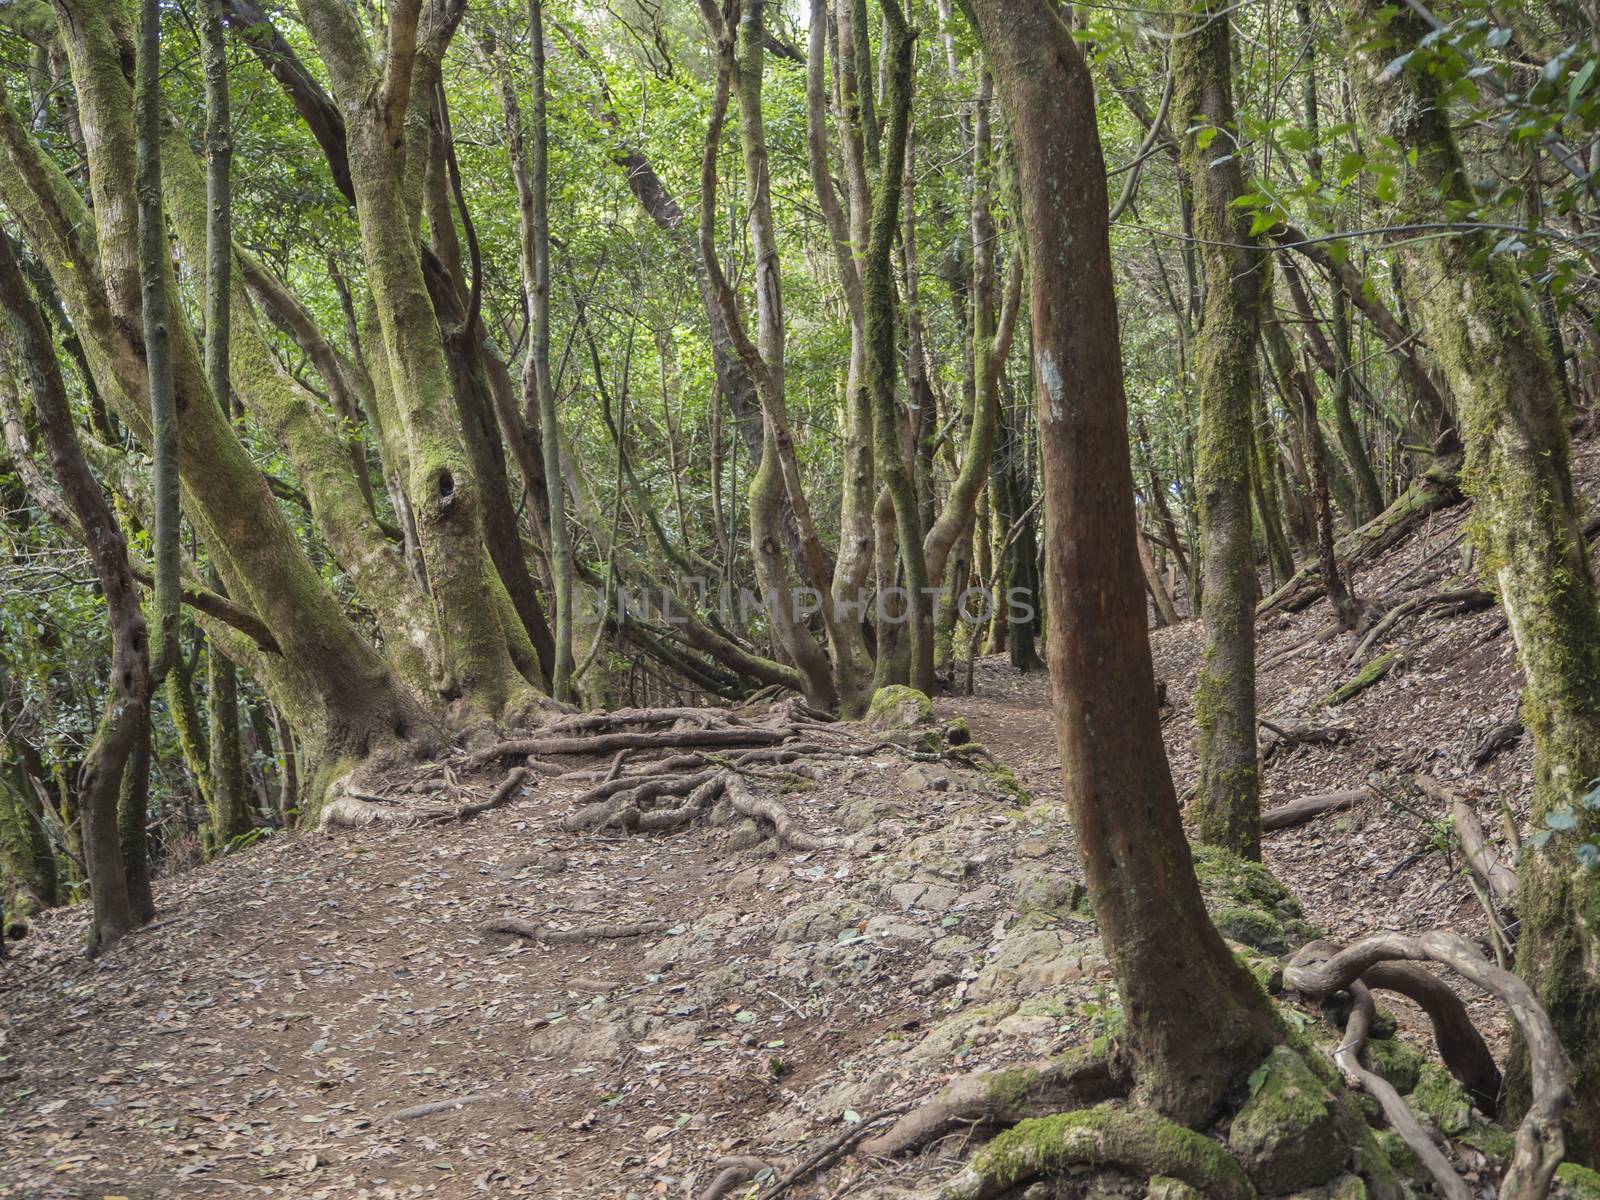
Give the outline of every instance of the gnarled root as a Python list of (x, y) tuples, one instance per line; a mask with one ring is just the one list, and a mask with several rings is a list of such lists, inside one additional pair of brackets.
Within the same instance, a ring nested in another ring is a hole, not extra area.
[(1342, 1042), (1334, 1054), (1335, 1063), (1351, 1083), (1365, 1090), (1378, 1101), (1395, 1133), (1403, 1140), (1433, 1177), (1442, 1196), (1449, 1200), (1471, 1200), (1471, 1192), (1397, 1091), (1387, 1080), (1361, 1066), (1359, 1056), (1366, 1043), (1375, 1011), (1370, 989), (1358, 980), (1348, 986), (1353, 1002)]
[(1009, 1127), (1024, 1119), (1127, 1096), (1130, 1084), (1125, 1065), (1119, 1056), (1090, 1057), (1066, 1055), (1023, 1067), (977, 1072), (955, 1079), (931, 1099), (911, 1111), (882, 1134), (862, 1144), (863, 1153), (889, 1158), (916, 1150), (956, 1129)]
[(780, 842), (802, 851), (813, 851), (831, 848), (840, 844), (838, 839), (813, 835), (801, 828), (784, 806), (774, 799), (755, 796), (740, 776), (729, 772), (724, 777), (724, 794), (735, 810), (742, 815), (763, 821), (772, 826)]
[(1562, 1116), (1572, 1099), (1569, 1064), (1548, 1016), (1527, 984), (1515, 975), (1486, 961), (1468, 941), (1452, 932), (1432, 931), (1415, 936), (1389, 932), (1374, 934), (1327, 958), (1292, 963), (1284, 970), (1284, 984), (1310, 996), (1323, 997), (1367, 979), (1374, 967), (1398, 962), (1433, 961), (1449, 967), (1501, 1001), (1519, 1026), (1530, 1055), (1534, 1099), (1517, 1131), (1513, 1156), (1499, 1190), (1500, 1200), (1543, 1200), (1565, 1150)]
[(1212, 1139), (1147, 1112), (1102, 1106), (1027, 1120), (999, 1136), (976, 1154), (967, 1167), (938, 1192), (939, 1200), (993, 1200), (1032, 1180), (1057, 1174), (1076, 1166), (1112, 1167), (1145, 1177), (1161, 1175), (1179, 1179), (1213, 1200), (1254, 1200), (1256, 1193), (1239, 1163)]

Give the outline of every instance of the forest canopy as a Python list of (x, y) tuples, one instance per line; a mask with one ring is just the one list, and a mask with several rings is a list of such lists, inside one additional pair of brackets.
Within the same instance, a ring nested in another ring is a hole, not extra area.
[[(1264, 772), (1273, 750), (1341, 736), (1321, 725), (1281, 729), (1259, 703), (1257, 629), (1325, 603), (1326, 626), (1299, 646), (1350, 660), (1330, 710), (1407, 663), (1394, 631), (1424, 615), (1500, 609), (1517, 658), (1531, 764), (1498, 867), (1458, 832), (1496, 927), (1493, 964), (1453, 934), (1331, 948), (1286, 968), (1301, 993), (1360, 997), (1400, 960), (1445, 964), (1505, 1002), (1519, 1028), (1505, 1071), (1505, 1112), (1524, 1122), (1501, 1194), (1543, 1196), (1562, 1157), (1600, 1166), (1600, 612), (1573, 441), (1593, 435), (1600, 377), (1600, 16), (1584, 0), (1245, 0), (1144, 5), (1044, 0), (616, 0), (0, 0), (0, 848), (10, 918), (87, 900), (93, 953), (152, 920), (160, 880), (291, 831), (463, 819), (509, 802), (553, 754), (618, 755), (568, 831), (675, 831), (725, 803), (791, 848), (826, 848), (727, 762), (734, 748), (791, 764), (827, 729), (917, 726), (938, 695), (971, 696), (979, 660), (1051, 676), (1058, 757), (1086, 892), (1126, 1014), (1124, 1090), (1161, 1121), (1199, 1130), (1231, 1115), (1257, 1064), (1293, 1051), (1277, 1009), (1208, 916), (1189, 843), (1261, 860)], [(1185, 623), (1193, 629), (1195, 775), (1181, 802), (1168, 761), (1149, 632)], [(979, 1157), (953, 1195), (997, 1195), (1068, 1156), (1148, 1137), (1112, 1121)], [(1415, 594), (1369, 591), (1366, 571), (1462, 504), (1471, 526)], [(453, 773), (526, 760), (483, 800), (418, 815), (394, 779), (448, 762)], [(648, 796), (615, 788), (628, 755), (681, 752)], [(935, 761), (958, 752), (962, 735), (899, 747)]]

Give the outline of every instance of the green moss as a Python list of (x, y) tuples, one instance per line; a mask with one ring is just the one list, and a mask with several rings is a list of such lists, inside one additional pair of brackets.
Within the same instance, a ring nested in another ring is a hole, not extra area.
[(1460, 1083), (1440, 1064), (1429, 1062), (1422, 1065), (1417, 1085), (1409, 1092), (1407, 1098), (1413, 1109), (1428, 1118), (1441, 1132), (1452, 1135), (1461, 1133), (1471, 1126), (1471, 1103)]
[(946, 756), (983, 773), (1005, 797), (1022, 807), (1033, 804), (1033, 797), (1010, 768), (994, 756), (986, 747), (979, 743), (966, 743), (947, 747), (943, 750)]
[(1556, 1170), (1556, 1180), (1579, 1200), (1600, 1200), (1600, 1173), (1576, 1163), (1563, 1163)]
[(1146, 1175), (1160, 1174), (1180, 1180), (1209, 1196), (1241, 1200), (1254, 1194), (1240, 1165), (1212, 1139), (1144, 1112), (1130, 1112), (1102, 1106), (1024, 1121), (1003, 1133), (975, 1156), (973, 1170), (992, 1180), (997, 1193), (1042, 1175), (1050, 1175), (1080, 1165), (1120, 1168)]
[(933, 704), (929, 697), (917, 689), (902, 685), (890, 685), (876, 690), (872, 695), (864, 722), (869, 727), (880, 729), (904, 728), (927, 723), (933, 719)]
[(1418, 1086), (1425, 1061), (1418, 1053), (1402, 1042), (1388, 1039), (1374, 1039), (1368, 1041), (1362, 1055), (1366, 1066), (1387, 1081), (1401, 1094), (1409, 1093)]
[(995, 1072), (986, 1077), (986, 1093), (989, 1100), (1003, 1110), (1010, 1111), (1018, 1107), (1026, 1100), (1038, 1081), (1039, 1072), (1031, 1068), (1014, 1068)]
[(1289, 1192), (1325, 1184), (1348, 1168), (1351, 1141), (1345, 1126), (1357, 1124), (1346, 1116), (1330, 1088), (1311, 1069), (1304, 1058), (1290, 1047), (1279, 1045), (1251, 1077), (1252, 1095), (1234, 1118), (1227, 1145), (1242, 1162), (1256, 1186), (1266, 1192)]
[(1396, 1172), (1407, 1182), (1428, 1182), (1431, 1178), (1421, 1161), (1400, 1136), (1389, 1130), (1375, 1130), (1373, 1136), (1378, 1146)]
[[(1491, 1160), (1508, 1161), (1514, 1152), (1515, 1146), (1514, 1135), (1498, 1124), (1486, 1123), (1478, 1124), (1458, 1135), (1457, 1140), (1478, 1150)], [(1600, 1191), (1596, 1191), (1594, 1200), (1600, 1200)]]
[(1278, 921), (1260, 909), (1235, 906), (1226, 906), (1213, 909), (1211, 915), (1213, 923), (1219, 932), (1226, 938), (1253, 948), (1273, 952), (1280, 952), (1285, 949), (1283, 928)]
[(1221, 848), (1209, 845), (1194, 845), (1192, 851), (1196, 873), (1203, 891), (1209, 896), (1226, 897), (1238, 905), (1277, 910), (1294, 917), (1302, 916), (1302, 910), (1279, 881), (1260, 863), (1250, 861)]
[(1362, 667), (1359, 672), (1322, 701), (1324, 706), (1332, 707), (1344, 703), (1384, 678), (1398, 661), (1399, 651), (1391, 650), (1371, 660)]

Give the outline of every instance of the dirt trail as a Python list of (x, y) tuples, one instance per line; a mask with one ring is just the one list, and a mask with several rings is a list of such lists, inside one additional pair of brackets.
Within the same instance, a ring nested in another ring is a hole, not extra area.
[[(81, 960), (82, 911), (47, 913), (0, 969), (0, 1197), (45, 1200), (121, 1195), (135, 1198), (694, 1197), (727, 1155), (754, 1156), (780, 1174), (878, 1108), (928, 1095), (954, 1073), (1030, 1060), (1102, 1035), (1112, 998), (1104, 960), (1084, 906), (1061, 796), (1045, 675), (1018, 677), (999, 659), (978, 664), (976, 697), (940, 701), (1015, 770), (1034, 797), (1025, 805), (984, 773), (887, 752), (765, 776), (759, 786), (837, 847), (797, 855), (740, 821), (653, 838), (559, 833), (580, 786), (539, 779), (508, 805), (464, 825), (279, 837), (159, 885), (160, 921), (96, 964)], [(1354, 672), (1351, 638), (1315, 638), (1329, 618), (1322, 603), (1262, 622), (1262, 714), (1348, 725), (1349, 740), (1275, 754), (1265, 772), (1266, 803), (1370, 783), (1380, 799), (1267, 838), (1266, 861), (1304, 903), (1310, 921), (1344, 938), (1375, 927), (1485, 927), (1432, 807), (1409, 789), (1410, 773), (1426, 769), (1475, 801), (1491, 830), (1501, 802), (1518, 816), (1531, 762), (1525, 739), (1479, 765), (1471, 753), (1484, 731), (1515, 716), (1519, 678), (1497, 613), (1429, 614), (1402, 624), (1374, 653), (1398, 648), (1402, 665), (1337, 710), (1321, 702)], [(1394, 602), (1412, 588), (1446, 588), (1466, 511), (1448, 512), (1354, 583), (1362, 594)], [(1193, 623), (1154, 633), (1155, 664), (1173, 702), (1162, 717), (1179, 792), (1193, 776), (1191, 690), (1200, 639)], [(651, 919), (670, 923), (664, 934), (593, 945), (538, 946), (480, 935), (478, 926), (497, 915), (569, 925)], [(908, 1165), (844, 1159), (790, 1193), (808, 1198), (933, 1177), (963, 1152), (957, 1143)], [(396, 1120), (404, 1109), (455, 1098), (468, 1105)]]

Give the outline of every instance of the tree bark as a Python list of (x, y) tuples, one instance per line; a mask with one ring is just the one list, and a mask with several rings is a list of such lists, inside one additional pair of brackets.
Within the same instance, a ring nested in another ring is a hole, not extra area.
[(147, 628), (129, 562), (126, 542), (109, 503), (91, 473), (76, 439), (69, 402), (51, 338), (19, 269), (12, 241), (0, 232), (0, 299), (9, 317), (13, 355), (27, 372), (42, 435), (47, 445), (53, 474), (66, 496), (89, 549), (106, 608), (111, 634), (111, 667), (102, 716), (79, 773), (78, 801), (83, 823), (83, 847), (93, 907), (87, 948), (92, 956), (106, 950), (137, 924), (125, 873), (118, 816), (123, 773), (145, 718), (150, 690)]
[[(1575, 1103), (1568, 1116), (1573, 1158), (1600, 1164), (1600, 874), (1575, 865), (1573, 841), (1600, 833), (1600, 816), (1574, 802), (1600, 772), (1600, 602), (1584, 539), (1558, 380), (1544, 336), (1511, 262), (1490, 252), (1494, 235), (1486, 232), (1401, 244), (1407, 294), (1458, 402), (1466, 444), (1463, 484), (1478, 506), (1474, 526), (1483, 577), (1505, 610), (1525, 676), (1522, 717), (1534, 743), (1534, 782), (1530, 816), (1537, 829), (1553, 810), (1573, 805), (1579, 828), (1523, 855), (1518, 873), (1519, 936), (1517, 972), (1530, 984), (1572, 1058)], [(1412, 12), (1383, 10), (1387, 44), (1369, 45), (1381, 9), (1376, 0), (1343, 0), (1342, 11), (1356, 51), (1351, 64), (1352, 83), (1370, 139), (1393, 139), (1401, 162), (1396, 223), (1437, 220), (1475, 200), (1436, 77), (1415, 67), (1388, 70), (1397, 52), (1416, 51), (1428, 29)], [(1519, 1050), (1508, 1074), (1508, 1092), (1521, 1105), (1529, 1096), (1528, 1058)]]
[(1255, 721), (1255, 607), (1258, 592), (1251, 527), (1250, 479), (1257, 372), (1254, 364), (1266, 257), (1249, 233), (1249, 216), (1233, 203), (1245, 194), (1231, 86), (1231, 40), (1228, 14), (1209, 0), (1195, 14), (1176, 17), (1171, 68), (1175, 75), (1174, 111), (1181, 134), (1181, 158), (1193, 186), (1195, 228), (1206, 289), (1195, 355), (1199, 420), (1195, 486), (1200, 498), (1204, 575), (1204, 648), (1194, 699), (1199, 763), (1195, 808), (1198, 837), (1254, 859), (1260, 857), (1260, 784)]
[(972, 0), (979, 30), (1012, 132), (1029, 250), (1031, 299), (1046, 512), (1049, 643), (1060, 762), (1090, 899), (1116, 975), (1141, 1092), (1158, 1110), (1176, 1121), (1206, 1122), (1281, 1036), (1273, 1006), (1211, 926), (1200, 895), (1161, 739), (1135, 537), (1133, 489), (1108, 229), (1104, 162), (1096, 128), (1092, 84), (1080, 51), (1051, 6), (1037, 0)]

